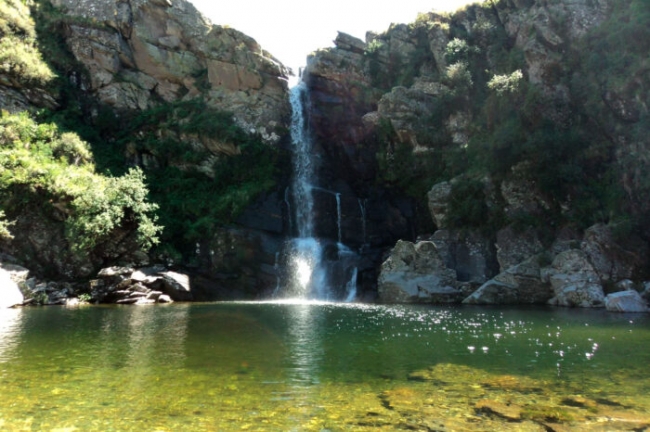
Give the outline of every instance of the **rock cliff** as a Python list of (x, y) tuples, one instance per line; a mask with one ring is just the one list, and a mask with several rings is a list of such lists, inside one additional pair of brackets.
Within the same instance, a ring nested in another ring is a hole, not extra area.
[[(247, 237), (257, 240), (237, 243), (236, 248), (258, 248), (262, 238), (279, 245), (283, 226), (251, 222), (241, 213), (263, 193), (262, 203), (283, 198), (274, 189), (286, 175), (280, 168), (286, 157), (282, 149), (290, 115), (286, 69), (254, 40), (232, 28), (213, 25), (187, 1), (39, 0), (31, 2), (11, 0), (0, 5), (0, 64), (0, 108), (13, 113), (28, 111), (37, 123), (22, 124), (26, 117), (6, 117), (2, 140), (15, 146), (3, 161), (2, 172), (7, 173), (0, 185), (0, 210), (5, 210), (6, 219), (0, 219), (1, 249), (30, 267), (37, 275), (66, 280), (90, 277), (107, 264), (144, 265), (153, 261), (196, 268), (203, 263), (204, 286), (213, 289), (224, 267), (211, 244), (227, 235), (224, 226), (240, 222)], [(126, 173), (128, 166), (140, 166), (145, 174), (131, 186), (146, 193), (130, 202), (125, 194), (126, 217), (113, 217), (115, 228), (102, 227), (102, 240), (90, 250), (75, 251), (70, 227), (79, 216), (78, 201), (93, 207), (96, 192), (107, 178)], [(155, 201), (150, 216), (166, 227), (161, 235), (162, 245), (151, 251), (137, 246), (138, 208), (141, 199)], [(79, 164), (99, 175), (86, 183), (87, 188), (67, 188)], [(25, 177), (9, 166), (21, 153), (21, 145), (33, 151)], [(273, 265), (273, 250), (267, 260), (238, 266), (235, 279)], [(244, 296), (256, 296), (265, 286), (258, 277), (250, 277)], [(37, 164), (53, 164), (62, 153), (69, 159), (69, 168), (42, 169)], [(44, 144), (51, 153), (52, 160), (40, 157)], [(56, 129), (45, 140), (40, 134), (52, 127)], [(252, 162), (259, 164), (260, 169), (251, 169)]]
[(235, 29), (213, 25), (188, 2), (181, 0), (169, 1), (51, 0), (52, 4), (65, 14), (65, 42), (75, 59), (87, 70), (87, 80), (78, 85), (87, 86), (87, 91), (101, 102), (118, 110), (142, 110), (159, 105), (161, 101), (168, 102), (204, 96), (208, 105), (234, 113), (238, 123), (250, 132), (259, 133), (269, 141), (277, 142), (280, 137), (277, 132), (284, 126), (290, 109), (287, 98), (287, 70), (254, 40)]
[[(648, 277), (649, 212), (642, 198), (647, 191), (641, 180), (647, 170), (650, 83), (647, 71), (649, 8), (645, 2), (633, 0), (576, 0), (565, 2), (502, 0), (472, 5), (451, 14), (424, 13), (412, 24), (394, 24), (384, 33), (368, 33), (364, 41), (339, 33), (334, 47), (317, 51), (309, 58), (304, 78), (312, 92), (311, 111), (315, 134), (327, 154), (343, 169), (336, 177), (346, 179), (358, 192), (365, 178), (429, 207), (434, 227), (419, 227), (417, 234), (429, 238), (427, 230), (444, 229), (431, 237), (439, 253), (466, 248), (467, 238), (484, 239), (476, 255), (444, 260), (459, 275), (478, 270), (487, 285), (467, 302), (550, 303), (574, 306), (604, 306), (604, 291), (615, 290), (614, 283), (631, 278), (639, 282)], [(547, 275), (537, 261), (556, 262), (568, 250), (579, 250), (585, 265), (595, 270), (590, 287), (565, 286)], [(380, 289), (394, 274), (386, 263), (380, 277)], [(530, 275), (533, 256), (536, 271)], [(457, 288), (467, 283), (459, 278)], [(487, 265), (481, 271), (476, 263)]]

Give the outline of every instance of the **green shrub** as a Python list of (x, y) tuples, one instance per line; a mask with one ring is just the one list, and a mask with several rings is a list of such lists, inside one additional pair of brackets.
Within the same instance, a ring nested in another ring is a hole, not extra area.
[(9, 240), (13, 238), (13, 236), (9, 230), (9, 227), (14, 223), (9, 221), (5, 220), (5, 215), (4, 211), (0, 210), (0, 240)]
[(137, 232), (137, 241), (144, 249), (156, 243), (161, 228), (155, 224), (153, 213), (157, 207), (147, 201), (148, 194), (143, 173), (137, 168), (120, 177), (109, 177), (97, 174), (91, 159), (87, 144), (71, 133), (61, 134), (56, 126), (49, 124), (38, 124), (25, 113), (14, 115), (3, 113), (0, 122), (0, 195), (5, 204), (4, 209), (13, 213), (20, 213), (25, 205), (40, 205), (44, 202), (56, 207), (65, 215), (66, 235), (72, 250), (80, 253), (89, 251), (99, 243), (106, 240), (115, 229), (129, 225)]
[(47, 64), (43, 61), (40, 52), (32, 45), (22, 38), (11, 36), (5, 36), (0, 39), (0, 72), (11, 76), (23, 83), (35, 83), (39, 85), (44, 85), (54, 78), (54, 74)]

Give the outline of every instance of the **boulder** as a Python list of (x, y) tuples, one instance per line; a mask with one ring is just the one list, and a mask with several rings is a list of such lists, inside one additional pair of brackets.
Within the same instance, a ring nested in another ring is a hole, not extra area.
[(448, 303), (460, 301), (462, 294), (456, 287), (456, 272), (446, 267), (437, 250), (434, 243), (429, 241), (421, 241), (416, 244), (400, 240), (391, 252), (390, 256), (382, 265), (378, 283), (379, 301), (385, 303)]
[(551, 268), (544, 274), (552, 286), (554, 297), (547, 302), (552, 305), (574, 307), (604, 307), (605, 296), (599, 277), (584, 251), (573, 249), (561, 253), (554, 258)]
[(463, 300), (463, 304), (482, 304), (486, 305), (505, 304), (543, 304), (547, 302), (552, 298), (553, 294), (549, 283), (543, 281), (540, 265), (540, 256), (534, 256), (523, 262), (506, 270), (484, 284), (468, 297)]
[(20, 284), (26, 282), (29, 277), (30, 271), (26, 268), (19, 265), (8, 263), (4, 263), (0, 262), (0, 268), (8, 273), (10, 277), (16, 284)]
[(100, 270), (98, 274), (98, 279), (90, 282), (91, 295), (94, 301), (102, 303), (136, 304), (168, 303), (175, 300), (180, 301), (189, 301), (193, 300), (189, 275), (167, 270), (160, 266), (137, 269), (126, 267), (111, 267)]
[(181, 273), (170, 271), (160, 272), (160, 291), (168, 295), (173, 301), (192, 301), (192, 294), (189, 276)]
[(23, 295), (16, 282), (13, 281), (9, 272), (1, 268), (0, 269), (0, 309), (13, 307), (24, 303), (24, 299)]
[(647, 303), (636, 290), (627, 290), (610, 294), (605, 297), (605, 306), (608, 311), (612, 312), (635, 313), (643, 313), (649, 311)]

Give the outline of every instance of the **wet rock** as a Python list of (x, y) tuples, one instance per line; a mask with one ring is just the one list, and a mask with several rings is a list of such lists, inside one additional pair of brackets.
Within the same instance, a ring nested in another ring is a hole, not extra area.
[(585, 252), (581, 250), (569, 250), (556, 256), (551, 267), (545, 275), (553, 287), (554, 297), (549, 300), (549, 304), (560, 306), (579, 307), (603, 307), (605, 298), (600, 279), (594, 268), (591, 264)]
[(446, 267), (439, 254), (433, 242), (423, 241), (416, 244), (400, 240), (392, 251), (390, 256), (382, 265), (378, 283), (379, 301), (385, 303), (447, 303), (460, 301), (461, 293), (456, 287), (456, 272)]
[(542, 275), (538, 256), (534, 256), (519, 264), (506, 270), (484, 284), (462, 302), (466, 304), (543, 304), (549, 301), (553, 295), (550, 284), (542, 279)]
[(644, 313), (649, 311), (647, 303), (636, 290), (627, 290), (610, 294), (605, 297), (605, 306), (608, 311), (612, 312), (635, 313)]

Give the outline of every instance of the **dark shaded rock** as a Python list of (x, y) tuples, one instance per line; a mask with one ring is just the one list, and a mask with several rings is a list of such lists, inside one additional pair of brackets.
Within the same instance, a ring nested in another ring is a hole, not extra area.
[(481, 284), (485, 282), (495, 275), (498, 266), (493, 245), (485, 236), (475, 231), (462, 232), (450, 230), (440, 230), (435, 232), (431, 239), (434, 243), (440, 255), (447, 267), (456, 271), (458, 282), (469, 282), (473, 284)]
[(581, 248), (585, 253), (601, 281), (619, 281), (623, 279), (630, 279), (646, 265), (648, 257), (648, 245), (637, 239), (629, 239), (625, 245), (616, 240), (613, 231), (613, 227), (602, 224), (597, 224), (586, 230)]

